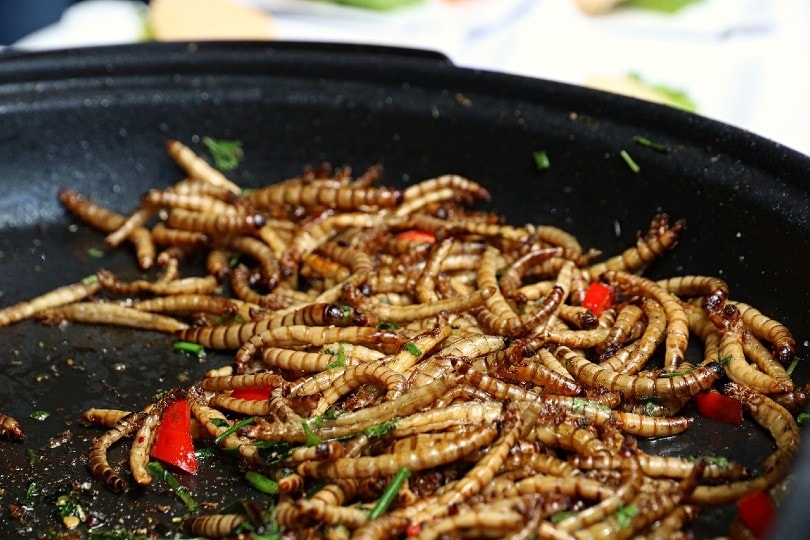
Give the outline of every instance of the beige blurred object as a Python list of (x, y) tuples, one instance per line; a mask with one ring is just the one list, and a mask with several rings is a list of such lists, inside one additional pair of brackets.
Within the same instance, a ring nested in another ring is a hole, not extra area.
[(659, 92), (638, 80), (629, 76), (619, 76), (595, 75), (590, 77), (585, 81), (584, 85), (588, 87), (657, 103), (668, 105), (672, 105), (672, 100), (667, 96)]
[(267, 40), (273, 38), (273, 26), (271, 18), (264, 12), (256, 8), (234, 0), (151, 0), (149, 6), (149, 20), (154, 39), (162, 41), (210, 40)]
[(624, 2), (624, 0), (575, 0), (576, 3), (581, 10), (589, 14), (594, 15), (606, 13), (618, 5)]

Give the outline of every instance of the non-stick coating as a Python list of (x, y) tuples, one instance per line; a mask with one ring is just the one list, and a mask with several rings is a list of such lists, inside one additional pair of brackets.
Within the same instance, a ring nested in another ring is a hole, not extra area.
[[(754, 305), (791, 326), (799, 344), (798, 357), (807, 357), (810, 248), (808, 189), (810, 159), (762, 138), (691, 114), (599, 92), (543, 81), (457, 68), (437, 54), (397, 49), (303, 44), (158, 44), (33, 54), (7, 53), (0, 63), (0, 286), (4, 306), (89, 275), (101, 265), (118, 271), (133, 264), (126, 250), (95, 259), (87, 255), (90, 247), (104, 248), (101, 234), (76, 224), (58, 205), (57, 190), (73, 187), (120, 211), (129, 212), (146, 189), (176, 181), (181, 173), (164, 152), (166, 139), (176, 138), (201, 151), (200, 136), (242, 140), (246, 159), (232, 177), (246, 187), (281, 180), (323, 160), (361, 170), (374, 163), (384, 165), (384, 182), (402, 185), (442, 173), (455, 172), (479, 181), (493, 191), (492, 206), (516, 223), (532, 222), (558, 225), (576, 234), (584, 245), (611, 255), (630, 246), (658, 210), (687, 221), (687, 230), (676, 250), (649, 270), (654, 278), (686, 273), (719, 275), (728, 281), (734, 298)], [(210, 355), (203, 361), (171, 353), (171, 338), (151, 333), (73, 325), (60, 328), (25, 322), (0, 330), (0, 411), (21, 420), (29, 437), (24, 444), (0, 441), (1, 529), (31, 536), (62, 528), (53, 499), (90, 478), (83, 464), (91, 440), (100, 432), (77, 421), (81, 412), (92, 406), (132, 409), (145, 405), (157, 391), (198, 378), (207, 369), (230, 362), (230, 355)], [(700, 419), (685, 437), (655, 442), (656, 450), (674, 454), (725, 454), (756, 467), (771, 450), (771, 440), (754, 425), (743, 434)], [(173, 527), (172, 518), (184, 512), (177, 499), (157, 487), (114, 496), (93, 482), (92, 507), (103, 513), (103, 527)], [(237, 476), (211, 465), (196, 477), (183, 479), (199, 500), (228, 501), (240, 497), (261, 498), (240, 484)], [(32, 480), (43, 490), (32, 514), (21, 521), (11, 520), (6, 507), (22, 499)], [(726, 531), (731, 508), (704, 511), (697, 531), (702, 536)], [(550, 169), (538, 171), (532, 153), (543, 150), (550, 158)], [(633, 142), (638, 135), (669, 147), (661, 153)], [(625, 149), (641, 167), (634, 173), (618, 155)], [(51, 413), (43, 422), (29, 418), (36, 409)], [(800, 363), (796, 379), (806, 383), (809, 371)]]

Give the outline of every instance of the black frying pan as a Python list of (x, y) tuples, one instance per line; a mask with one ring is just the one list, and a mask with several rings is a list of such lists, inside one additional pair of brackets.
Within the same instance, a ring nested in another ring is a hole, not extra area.
[[(401, 49), (284, 43), (160, 44), (26, 54), (7, 52), (0, 59), (0, 298), (4, 306), (88, 275), (101, 265), (114, 270), (132, 266), (126, 250), (91, 259), (87, 249), (103, 246), (101, 234), (77, 225), (57, 204), (57, 189), (71, 186), (124, 213), (146, 189), (175, 182), (181, 173), (165, 154), (165, 139), (176, 138), (199, 150), (198, 136), (243, 140), (245, 160), (233, 178), (245, 186), (277, 181), (324, 160), (361, 170), (374, 163), (384, 164), (386, 183), (404, 184), (446, 172), (463, 174), (486, 185), (495, 194), (492, 206), (517, 224), (530, 221), (560, 226), (576, 234), (584, 245), (612, 254), (629, 246), (658, 210), (687, 221), (687, 231), (676, 250), (649, 270), (653, 278), (685, 273), (722, 275), (734, 295), (789, 325), (797, 338), (800, 358), (808, 355), (810, 287), (805, 276), (810, 263), (810, 209), (807, 202), (810, 159), (758, 136), (691, 114), (622, 97), (551, 82), (457, 68), (441, 55)], [(171, 340), (160, 334), (73, 325), (62, 329), (25, 322), (0, 330), (0, 411), (19, 419), (28, 435), (26, 443), (0, 442), (0, 483), (3, 507), (0, 529), (32, 537), (63, 529), (54, 500), (72, 490), (95, 511), (101, 528), (171, 530), (183, 510), (176, 498), (158, 487), (115, 496), (89, 480), (83, 461), (90, 443), (100, 430), (82, 425), (77, 417), (90, 406), (134, 409), (144, 405), (158, 390), (199, 377), (206, 369), (231, 362), (232, 356), (210, 354), (202, 361), (171, 353)], [(753, 425), (742, 433), (698, 418), (686, 437), (652, 443), (672, 454), (725, 454), (755, 468), (772, 449), (769, 437)], [(199, 501), (226, 501), (241, 497), (261, 498), (229, 473), (212, 467), (185, 481)], [(734, 508), (705, 510), (695, 530), (700, 537), (725, 533)], [(24, 500), (33, 481), (41, 492), (23, 519), (12, 519), (8, 508)], [(782, 525), (797, 535), (807, 518), (788, 504)], [(531, 155), (543, 149), (552, 162), (549, 170), (538, 172)], [(663, 154), (632, 142), (639, 135), (670, 148)], [(617, 154), (625, 149), (641, 167), (635, 174)], [(807, 382), (810, 369), (800, 363), (796, 379)], [(51, 413), (43, 422), (29, 418), (38, 409)], [(805, 477), (810, 466), (797, 465), (798, 476)]]

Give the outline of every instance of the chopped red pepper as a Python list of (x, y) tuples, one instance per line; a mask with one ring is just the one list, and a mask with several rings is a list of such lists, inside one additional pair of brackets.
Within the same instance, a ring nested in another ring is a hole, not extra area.
[(231, 397), (235, 398), (251, 400), (261, 400), (268, 401), (272, 391), (272, 387), (259, 387), (257, 388), (238, 388), (233, 390), (230, 395)]
[(596, 316), (600, 316), (603, 311), (611, 307), (615, 300), (615, 293), (609, 286), (599, 282), (592, 282), (587, 289), (581, 305), (591, 310)]
[(399, 239), (411, 241), (417, 243), (435, 243), (436, 239), (434, 234), (430, 231), (419, 229), (411, 229), (400, 233), (397, 235)]
[(731, 424), (740, 425), (743, 423), (743, 411), (741, 401), (736, 399), (722, 394), (716, 391), (711, 390), (697, 393), (695, 396), (695, 400), (698, 411), (704, 416), (711, 419)]
[(770, 529), (776, 517), (776, 510), (773, 502), (764, 490), (755, 490), (745, 495), (737, 501), (737, 506), (740, 519), (747, 528), (758, 538), (764, 538)]
[(190, 474), (195, 474), (198, 467), (192, 439), (190, 432), (190, 412), (187, 400), (183, 399), (172, 403), (166, 408), (156, 429), (154, 443), (150, 452), (151, 456), (163, 462), (176, 467)]

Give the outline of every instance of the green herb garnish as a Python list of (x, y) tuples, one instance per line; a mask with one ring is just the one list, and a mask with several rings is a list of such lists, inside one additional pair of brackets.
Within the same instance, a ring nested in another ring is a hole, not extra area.
[(404, 345), (405, 348), (411, 355), (416, 356), (420, 356), (422, 353), (418, 346), (411, 342), (406, 342)]
[(152, 475), (163, 479), (181, 500), (189, 511), (194, 512), (197, 508), (197, 504), (190, 494), (179, 482), (172, 474), (165, 470), (159, 462), (155, 461), (150, 461), (148, 464), (149, 471)]
[(786, 374), (791, 376), (796, 367), (799, 361), (799, 357), (794, 357), (794, 358), (791, 362), (786, 369)]
[(101, 251), (103, 250), (96, 248), (92, 247), (87, 250), (87, 253), (88, 257), (95, 259), (99, 259), (104, 257), (104, 251)]
[(191, 342), (183, 341), (178, 341), (173, 344), (173, 350), (178, 352), (182, 352), (197, 356), (202, 356), (205, 352), (204, 347), (200, 344)]
[(50, 415), (50, 413), (46, 411), (42, 411), (40, 410), (38, 411), (34, 411), (30, 414), (30, 418), (34, 420), (41, 421), (43, 421), (47, 419)]
[(279, 490), (279, 486), (277, 482), (270, 478), (256, 471), (249, 471), (245, 473), (245, 478), (248, 484), (262, 493), (273, 495), (277, 494)]
[(700, 0), (627, 0), (626, 7), (634, 7), (669, 14), (673, 14), (687, 6), (702, 1)]
[(533, 158), (536, 168), (541, 171), (546, 170), (550, 168), (550, 161), (548, 156), (546, 152), (542, 150), (533, 152)]
[(647, 148), (663, 153), (669, 153), (669, 147), (663, 144), (656, 143), (645, 137), (641, 136), (636, 136), (632, 138), (636, 143)]
[(379, 437), (384, 435), (395, 429), (399, 420), (393, 419), (384, 422), (366, 427), (363, 431), (364, 434), (369, 437)]
[(796, 420), (799, 425), (803, 425), (809, 421), (810, 421), (810, 413), (804, 412), (800, 413), (799, 413)]
[(372, 520), (377, 518), (384, 514), (398, 493), (401, 488), (403, 483), (409, 478), (410, 472), (407, 468), (401, 467), (397, 472), (390, 483), (386, 488), (370, 512), (368, 518)]
[(301, 424), (305, 433), (306, 439), (306, 445), (311, 447), (323, 443), (323, 440), (318, 437), (313, 431), (312, 428), (307, 420), (302, 420)]
[(226, 438), (240, 429), (255, 422), (256, 418), (254, 417), (248, 417), (237, 422), (232, 425), (219, 434), (214, 440), (214, 443), (218, 445)]
[(382, 330), (397, 330), (401, 327), (396, 323), (385, 322), (381, 322), (376, 325), (377, 329)]
[(208, 149), (211, 154), (217, 168), (223, 171), (229, 171), (237, 168), (244, 155), (241, 142), (233, 140), (214, 139), (209, 137), (203, 137), (202, 142)]
[(638, 515), (638, 510), (636, 506), (630, 505), (626, 505), (619, 508), (614, 514), (614, 516), (622, 528), (626, 528), (630, 526), (633, 518)]
[(626, 150), (622, 149), (619, 153), (620, 157), (622, 158), (633, 173), (637, 173), (641, 170), (640, 166), (636, 163)]
[(604, 405), (590, 401), (590, 400), (574, 397), (576, 398), (572, 398), (572, 404), (571, 408), (573, 412), (574, 411), (590, 407), (595, 408), (601, 411), (610, 412), (611, 410), (610, 408)]

